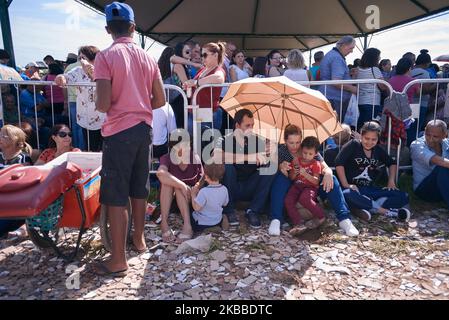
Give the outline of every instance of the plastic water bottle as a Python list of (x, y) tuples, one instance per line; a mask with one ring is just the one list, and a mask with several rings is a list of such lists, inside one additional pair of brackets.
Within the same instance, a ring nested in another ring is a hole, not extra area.
[(191, 98), (192, 96), (192, 87), (188, 87), (187, 90), (187, 92), (186, 93), (188, 98)]

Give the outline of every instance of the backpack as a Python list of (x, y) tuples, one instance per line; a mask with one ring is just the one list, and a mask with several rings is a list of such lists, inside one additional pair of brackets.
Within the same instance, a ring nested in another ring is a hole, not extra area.
[(412, 114), (412, 111), (408, 100), (408, 96), (404, 93), (393, 92), (392, 96), (386, 98), (384, 102), (384, 106), (380, 123), (383, 129), (381, 136), (381, 140), (384, 144), (388, 143), (389, 128), (388, 125), (389, 118), (391, 118), (391, 146), (399, 146), (399, 139), (401, 139), (403, 145), (405, 144), (407, 135), (404, 120), (408, 119)]

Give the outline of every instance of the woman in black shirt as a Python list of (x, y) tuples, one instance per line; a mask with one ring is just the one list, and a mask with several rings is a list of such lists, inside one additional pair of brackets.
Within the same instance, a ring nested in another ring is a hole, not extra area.
[[(403, 220), (408, 220), (410, 217), (410, 211), (403, 206), (408, 205), (409, 199), (407, 193), (399, 191), (396, 186), (395, 180), (397, 167), (393, 159), (378, 144), (381, 131), (380, 125), (375, 122), (366, 122), (361, 129), (361, 141), (353, 140), (346, 144), (338, 155), (335, 161), (337, 174), (346, 200), (352, 211), (352, 213), (367, 221), (371, 219), (371, 213), (378, 213), (386, 216)], [(389, 177), (387, 187), (383, 189), (375, 186), (374, 183), (379, 175), (388, 167), (389, 169)]]

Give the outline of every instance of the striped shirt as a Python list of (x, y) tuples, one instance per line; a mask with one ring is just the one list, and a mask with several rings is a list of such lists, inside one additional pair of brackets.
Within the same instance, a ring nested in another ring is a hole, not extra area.
[[(372, 105), (379, 106), (381, 103), (381, 93), (379, 88), (377, 84), (360, 84), (359, 90), (358, 105)], [(374, 67), (372, 68), (358, 68), (358, 74), (357, 79), (383, 79), (383, 76), (379, 68)]]
[(32, 163), (32, 161), (30, 157), (27, 153), (23, 152), (20, 153), (13, 158), (8, 160), (6, 159), (5, 158), (2, 152), (0, 152), (0, 168), (11, 165), (16, 164), (22, 164), (31, 165)]

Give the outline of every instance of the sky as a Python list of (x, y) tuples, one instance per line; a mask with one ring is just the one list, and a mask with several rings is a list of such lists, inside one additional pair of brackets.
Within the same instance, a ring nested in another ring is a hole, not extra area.
[[(32, 61), (41, 61), (45, 55), (50, 54), (59, 60), (65, 60), (69, 52), (76, 53), (79, 47), (83, 45), (94, 45), (102, 49), (108, 47), (112, 41), (104, 28), (105, 22), (103, 16), (72, 0), (13, 0), (10, 9), (10, 17), (17, 65), (23, 66)], [(448, 37), (447, 30), (449, 30), (449, 11), (447, 14), (425, 21), (376, 35), (371, 39), (370, 46), (380, 49), (382, 58), (390, 58), (394, 65), (405, 52), (409, 51), (419, 54), (421, 49), (428, 49), (433, 58), (443, 54), (449, 54)], [(148, 38), (146, 50), (152, 55), (158, 58), (163, 50), (164, 46)], [(360, 58), (362, 54), (357, 48), (347, 59), (349, 64), (356, 58)], [(333, 46), (327, 46), (317, 49), (326, 52)], [(308, 53), (305, 53), (306, 61), (309, 61)], [(0, 47), (4, 46), (0, 37)], [(360, 48), (362, 43), (358, 42)]]
[[(112, 42), (112, 38), (105, 32), (105, 17), (73, 0), (13, 0), (9, 10), (16, 61), (16, 65), (23, 66), (32, 61), (41, 61), (48, 53), (58, 60), (65, 60), (69, 52), (77, 53), (79, 47), (85, 45), (94, 45), (102, 49), (107, 48)], [(155, 43), (148, 52), (158, 58), (165, 46)], [(147, 48), (155, 41), (147, 39)], [(0, 47), (3, 47), (3, 40), (0, 38)]]

